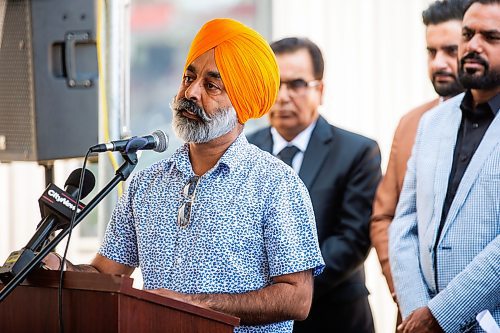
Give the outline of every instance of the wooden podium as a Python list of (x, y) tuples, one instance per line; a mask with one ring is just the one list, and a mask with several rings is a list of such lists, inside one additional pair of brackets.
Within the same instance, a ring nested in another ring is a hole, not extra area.
[[(214, 332), (218, 333), (233, 332), (234, 327), (239, 325), (239, 319), (225, 314), (147, 292), (132, 288), (133, 280), (129, 277), (92, 273), (65, 272), (63, 282), (63, 311), (65, 332), (149, 332), (196, 333)], [(58, 332), (58, 291), (59, 271), (38, 271), (30, 274), (26, 281), (15, 289), (0, 305), (0, 332), (6, 333)], [(0, 289), (4, 288), (0, 281)]]

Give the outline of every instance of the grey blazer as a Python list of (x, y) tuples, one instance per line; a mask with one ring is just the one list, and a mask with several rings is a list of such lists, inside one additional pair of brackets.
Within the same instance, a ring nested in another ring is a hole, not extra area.
[[(452, 163), (455, 143), (462, 116), (460, 105), (464, 95), (460, 94), (435, 108), (424, 115), (420, 123), (395, 216), (389, 230), (389, 247), (390, 263), (396, 291), (403, 317), (419, 307), (428, 306), (445, 332), (482, 332), (474, 317), (483, 310), (490, 310), (498, 324), (500, 320), (500, 117), (498, 113), (485, 134), (463, 176), (447, 216), (435, 254), (434, 249)], [(435, 270), (438, 277), (438, 289), (434, 281)], [(432, 262), (437, 255), (437, 268)]]

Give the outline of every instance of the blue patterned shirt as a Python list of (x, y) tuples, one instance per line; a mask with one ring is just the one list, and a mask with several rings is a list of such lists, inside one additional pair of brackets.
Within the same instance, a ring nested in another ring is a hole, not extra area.
[[(136, 174), (132, 179), (128, 190), (120, 200), (114, 211), (99, 252), (103, 256), (122, 264), (141, 268), (145, 289), (165, 288), (184, 293), (244, 293), (271, 285), (271, 277), (312, 269), (315, 275), (321, 273), (324, 263), (319, 250), (314, 215), (308, 191), (295, 172), (281, 161), (249, 143), (242, 133), (224, 154), (216, 165), (199, 179), (191, 209), (189, 224), (184, 228), (177, 226), (178, 209), (187, 201), (183, 190), (191, 177), (195, 176), (189, 158), (189, 148), (187, 144), (179, 148), (170, 159), (163, 160)], [(286, 321), (267, 325), (238, 327), (234, 332), (292, 332), (293, 321)]]

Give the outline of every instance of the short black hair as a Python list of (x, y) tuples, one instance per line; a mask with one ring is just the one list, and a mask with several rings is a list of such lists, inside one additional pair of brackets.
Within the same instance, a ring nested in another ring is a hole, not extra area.
[(464, 8), (463, 13), (465, 14), (466, 11), (475, 3), (479, 3), (484, 5), (495, 4), (500, 4), (500, 0), (468, 0), (465, 5)]
[(438, 24), (453, 20), (457, 20), (461, 21), (463, 19), (464, 7), (464, 0), (439, 0), (432, 3), (427, 9), (422, 12), (422, 19), (425, 26)]
[(289, 37), (274, 42), (270, 44), (272, 49), (276, 55), (287, 53), (292, 53), (301, 49), (306, 49), (310, 55), (313, 65), (314, 78), (317, 80), (322, 80), (324, 73), (324, 60), (321, 51), (317, 45), (307, 38)]

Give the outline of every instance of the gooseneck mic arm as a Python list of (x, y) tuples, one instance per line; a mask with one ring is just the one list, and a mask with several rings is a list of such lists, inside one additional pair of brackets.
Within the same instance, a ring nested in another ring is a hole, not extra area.
[[(122, 153), (122, 155), (125, 161), (116, 172), (114, 177), (110, 181), (76, 216), (74, 226), (78, 225), (97, 205), (119, 182), (124, 181), (128, 178), (136, 166), (138, 161), (136, 152)], [(67, 225), (45, 246), (26, 264), (23, 269), (8, 282), (2, 290), (0, 290), (0, 302), (2, 302), (26, 277), (34, 268), (38, 267), (43, 258), (45, 258), (70, 231), (69, 225)]]

